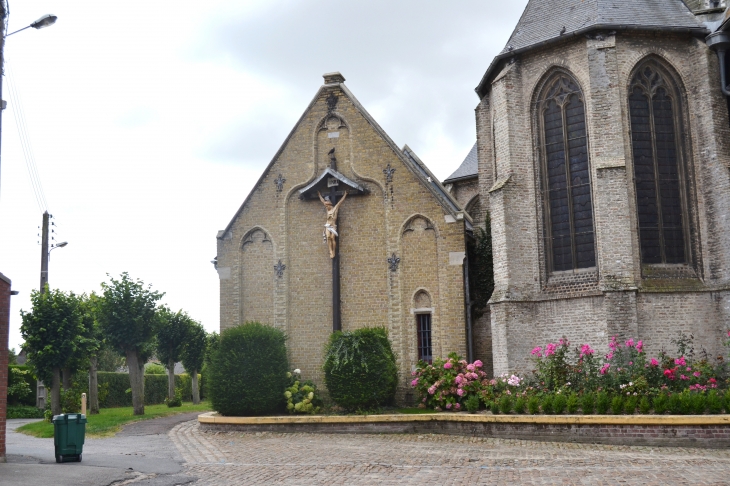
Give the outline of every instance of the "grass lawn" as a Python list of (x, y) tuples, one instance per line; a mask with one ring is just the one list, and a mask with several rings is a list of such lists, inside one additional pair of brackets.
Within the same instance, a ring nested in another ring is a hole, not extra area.
[[(145, 405), (145, 414), (141, 416), (134, 416), (132, 407), (108, 408), (101, 409), (99, 415), (87, 415), (86, 437), (105, 437), (115, 435), (124, 424), (188, 412), (201, 412), (210, 411), (211, 407), (209, 401), (203, 401), (198, 405), (194, 405), (190, 402), (183, 403), (181, 407), (171, 408), (164, 404), (156, 405)], [(29, 435), (41, 438), (54, 438), (54, 427), (52, 423), (42, 421), (27, 424), (20, 427), (16, 431)]]

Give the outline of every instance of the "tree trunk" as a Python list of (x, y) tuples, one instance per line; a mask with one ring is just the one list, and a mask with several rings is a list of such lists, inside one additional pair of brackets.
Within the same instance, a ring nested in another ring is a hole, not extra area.
[(98, 356), (94, 356), (90, 358), (89, 375), (89, 415), (99, 414), (98, 387), (97, 369), (98, 365)]
[(71, 378), (72, 374), (69, 368), (65, 368), (62, 370), (63, 386), (64, 391), (66, 391), (70, 389), (72, 385), (71, 384)]
[(58, 415), (62, 413), (61, 402), (61, 396), (60, 391), (61, 383), (60, 368), (53, 368), (53, 374), (51, 388), (51, 408), (53, 415)]
[(198, 379), (197, 370), (191, 370), (192, 386), (192, 394), (193, 404), (200, 404), (200, 396), (198, 386)]
[(174, 400), (175, 396), (175, 385), (174, 366), (175, 364), (174, 359), (170, 358), (168, 361), (167, 369), (168, 367), (168, 396), (169, 400)]
[(137, 351), (133, 349), (126, 351), (127, 364), (129, 369), (130, 385), (132, 394), (133, 408), (133, 415), (144, 415), (144, 376), (143, 372), (144, 364), (140, 365), (140, 361)]

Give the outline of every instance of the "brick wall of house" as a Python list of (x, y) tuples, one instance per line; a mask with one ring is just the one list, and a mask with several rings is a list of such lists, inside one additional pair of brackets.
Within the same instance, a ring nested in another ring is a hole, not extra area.
[[(452, 351), (465, 355), (465, 318), (462, 267), (460, 257), (465, 250), (463, 214), (449, 213), (405, 160), (403, 152), (392, 143), (342, 83), (333, 82), (322, 87), (228, 228), (218, 236), (218, 269), (220, 277), (221, 331), (253, 318), (286, 331), (291, 366), (302, 369), (303, 377), (323, 385), (322, 349), (332, 330), (332, 294), (331, 261), (322, 236), (326, 215), (320, 200), (301, 200), (298, 193), (330, 164), (328, 153), (334, 147), (338, 171), (369, 190), (369, 195), (349, 195), (340, 208), (338, 222), (341, 265), (341, 303), (343, 331), (368, 326), (386, 326), (399, 361), (401, 396), (407, 391), (411, 369), (417, 363), (416, 295), (425, 294), (431, 302), (434, 354), (441, 357)], [(327, 98), (332, 92), (339, 98), (333, 112), (328, 114)], [(394, 254), (401, 259), (397, 270), (391, 271), (386, 260)], [(285, 268), (279, 277), (273, 267), (280, 259)], [(396, 169), (389, 182), (383, 170), (389, 166)], [(274, 182), (280, 175), (285, 179), (281, 191)]]
[[(701, 40), (685, 35), (621, 32), (571, 39), (526, 53), (505, 65), (476, 109), (481, 194), (487, 194), (492, 223), (496, 286), (491, 313), (495, 374), (526, 367), (530, 347), (563, 337), (604, 345), (612, 334), (642, 338), (649, 353), (671, 348), (670, 343), (681, 331), (695, 336), (697, 348), (703, 347), (713, 354), (721, 351), (718, 344), (730, 323), (730, 147), (728, 115), (717, 81), (717, 58)], [(661, 60), (681, 85), (681, 105), (691, 233), (692, 264), (684, 268), (642, 267), (640, 260), (627, 97), (634, 66), (649, 55)], [(545, 267), (539, 143), (534, 103), (542, 82), (555, 68), (570, 72), (581, 88), (586, 110), (597, 263), (596, 269), (551, 274)]]
[(6, 421), (7, 399), (8, 371), (8, 362), (9, 356), (8, 352), (9, 340), (9, 321), (11, 289), (11, 281), (0, 272), (0, 462), (6, 462)]

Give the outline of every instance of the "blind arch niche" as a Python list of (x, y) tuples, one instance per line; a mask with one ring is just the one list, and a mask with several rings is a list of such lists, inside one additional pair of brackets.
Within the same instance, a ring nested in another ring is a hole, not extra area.
[(574, 78), (564, 71), (555, 71), (547, 76), (540, 91), (536, 105), (540, 139), (542, 194), (544, 213), (544, 229), (546, 264), (549, 272), (596, 267), (594, 226), (584, 98), (582, 92)]

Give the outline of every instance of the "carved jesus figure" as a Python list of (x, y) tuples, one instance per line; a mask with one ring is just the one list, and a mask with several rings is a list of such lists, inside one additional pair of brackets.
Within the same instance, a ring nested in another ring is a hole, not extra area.
[(325, 226), (323, 236), (326, 240), (328, 245), (330, 256), (332, 259), (335, 257), (337, 231), (337, 218), (339, 207), (345, 199), (347, 195), (347, 191), (346, 190), (340, 200), (334, 207), (328, 196), (324, 198), (318, 190), (319, 198), (325, 207), (327, 214), (327, 221), (324, 226)]

